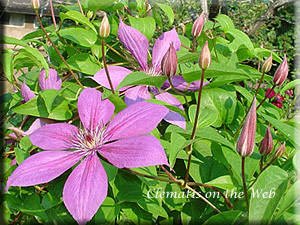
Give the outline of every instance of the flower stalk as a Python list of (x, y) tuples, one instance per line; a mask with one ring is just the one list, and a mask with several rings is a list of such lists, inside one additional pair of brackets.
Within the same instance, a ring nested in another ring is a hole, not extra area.
[(66, 61), (57, 48), (51, 39), (48, 35), (43, 26), (41, 21), (39, 17), (38, 11), (39, 10), (35, 9), (36, 16), (39, 23), (43, 32), (48, 40), (51, 44), (59, 56), (62, 60), (65, 65), (76, 81), (80, 86), (81, 88), (85, 88), (84, 87), (72, 70)]
[(247, 211), (249, 214), (249, 205), (248, 196), (246, 184), (245, 173), (245, 157), (242, 157), (242, 174), (243, 186), (245, 199), (247, 207)]

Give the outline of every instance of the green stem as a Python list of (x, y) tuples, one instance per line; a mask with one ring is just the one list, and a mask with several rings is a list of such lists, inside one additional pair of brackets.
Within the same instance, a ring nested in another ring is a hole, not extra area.
[(77, 77), (73, 72), (68, 64), (59, 51), (53, 42), (50, 38), (45, 30), (39, 17), (38, 10), (35, 10), (36, 16), (39, 23), (43, 32), (48, 40), (51, 44), (55, 50), (66, 66), (70, 72), (73, 76), (76, 81), (81, 87), (81, 88), (85, 88), (84, 87)]
[(109, 73), (106, 62), (105, 55), (104, 47), (105, 43), (104, 39), (102, 39), (101, 50), (102, 48), (102, 59), (104, 67), (107, 77), (107, 78), (109, 82), (110, 88), (113, 94), (115, 94), (111, 79)]
[(260, 161), (260, 171), (262, 171), (263, 165), (264, 156), (262, 154)]
[[(198, 99), (196, 112), (195, 117), (194, 124), (191, 137), (191, 140), (194, 140), (196, 135), (197, 126), (200, 109), (201, 97), (203, 86), (205, 71), (206, 70), (202, 70), (200, 85), (198, 95)], [(192, 152), (192, 145), (191, 143), (188, 147), (187, 145), (187, 152), (189, 156), (188, 161), (185, 177), (184, 181), (184, 185), (186, 185), (189, 175), (190, 166), (191, 162)]]
[(192, 47), (192, 51), (195, 52), (195, 49), (196, 37), (193, 37)]
[(245, 157), (242, 157), (242, 175), (243, 185), (245, 200), (246, 200), (247, 210), (247, 211), (249, 215), (249, 205), (248, 196), (246, 184), (245, 173)]

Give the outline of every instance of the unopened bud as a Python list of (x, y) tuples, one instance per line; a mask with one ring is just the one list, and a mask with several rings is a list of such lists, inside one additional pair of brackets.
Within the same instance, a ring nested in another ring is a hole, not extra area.
[(287, 78), (288, 72), (288, 65), (286, 55), (284, 55), (284, 58), (282, 62), (277, 69), (273, 78), (273, 82), (278, 86), (282, 84), (285, 80)]
[(253, 153), (254, 149), (255, 142), (256, 122), (256, 98), (254, 98), (253, 102), (248, 115), (244, 124), (241, 132), (237, 141), (237, 145), (236, 147), (237, 151), (240, 156), (245, 157), (249, 156)]
[(198, 64), (201, 69), (205, 70), (210, 66), (211, 62), (211, 54), (208, 46), (208, 42), (206, 41), (203, 47), (198, 60)]
[(31, 0), (31, 4), (33, 9), (35, 9), (35, 10), (40, 8), (40, 1), (38, 0)]
[(200, 15), (195, 21), (192, 27), (192, 33), (193, 37), (197, 37), (200, 36), (201, 33), (203, 29), (204, 23), (204, 15), (203, 11)]
[(88, 11), (87, 14), (87, 18), (90, 19), (93, 17), (94, 13), (93, 11)]
[(259, 151), (262, 156), (265, 156), (271, 153), (273, 148), (273, 141), (270, 127), (270, 123), (266, 131), (266, 134), (262, 141), (260, 142), (259, 147)]
[(280, 146), (276, 149), (274, 153), (276, 158), (281, 158), (281, 157), (285, 152), (285, 147), (286, 143), (284, 141), (284, 144)]
[(105, 38), (109, 36), (110, 32), (110, 26), (106, 13), (105, 13), (99, 28), (99, 34), (101, 38)]
[(161, 64), (161, 69), (163, 74), (168, 77), (171, 77), (175, 75), (177, 70), (177, 56), (176, 51), (173, 45), (173, 43), (171, 43), (169, 48), (162, 59)]
[(265, 73), (269, 72), (272, 66), (272, 52), (271, 54), (264, 62), (262, 68), (262, 72)]

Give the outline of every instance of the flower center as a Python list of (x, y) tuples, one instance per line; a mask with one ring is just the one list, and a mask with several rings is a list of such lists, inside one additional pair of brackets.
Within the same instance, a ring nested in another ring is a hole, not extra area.
[(144, 73), (148, 75), (153, 77), (156, 76), (161, 76), (161, 73), (158, 72), (154, 69), (156, 68), (150, 67), (149, 69), (142, 71)]
[(76, 133), (72, 139), (72, 148), (74, 148), (79, 151), (83, 154), (87, 155), (88, 154), (94, 153), (103, 145), (104, 133), (104, 129), (100, 129), (103, 127), (99, 126), (95, 129), (88, 130), (80, 129), (79, 129), (78, 133)]

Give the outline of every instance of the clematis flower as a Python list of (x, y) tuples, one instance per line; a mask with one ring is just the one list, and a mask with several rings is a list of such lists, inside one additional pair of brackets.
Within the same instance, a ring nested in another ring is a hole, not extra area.
[[(55, 69), (50, 68), (49, 70), (49, 74), (46, 80), (46, 73), (44, 69), (40, 72), (39, 79), (39, 83), (41, 90), (50, 89), (54, 89), (58, 90), (61, 88), (62, 82), (61, 78), (58, 75)], [(22, 96), (25, 101), (26, 102), (35, 97), (36, 96), (25, 83), (25, 79), (24, 77), (23, 83), (20, 90)]]
[[(119, 39), (125, 47), (133, 56), (138, 62), (140, 66), (140, 71), (151, 76), (162, 76), (161, 66), (162, 58), (168, 50), (171, 42), (177, 52), (180, 48), (181, 43), (175, 29), (175, 28), (170, 31), (163, 33), (156, 41), (153, 47), (152, 54), (152, 62), (150, 66), (148, 66), (147, 61), (148, 49), (149, 43), (147, 38), (139, 31), (125, 24), (120, 20), (118, 35)], [(141, 85), (129, 88), (125, 92), (125, 102), (128, 106), (146, 99), (151, 99), (151, 91), (155, 96), (155, 98), (164, 101), (177, 107), (183, 110), (183, 107), (177, 98), (166, 92), (160, 94), (158, 88), (144, 85)], [(110, 66), (108, 69), (112, 82), (113, 87), (116, 88), (125, 77), (133, 72), (125, 68), (118, 66)], [(198, 90), (200, 81), (196, 81), (189, 85), (184, 80), (182, 76), (176, 75), (172, 77), (172, 82), (175, 88), (182, 90)], [(184, 129), (186, 125), (185, 118), (178, 113), (170, 111), (164, 119), (167, 121)], [(106, 75), (105, 70), (101, 69), (91, 78), (101, 85), (109, 89), (109, 84)], [(163, 87), (166, 88), (169, 86), (167, 80)]]
[(42, 149), (47, 150), (34, 154), (28, 158), (19, 165), (9, 178), (7, 182), (7, 188), (11, 186), (30, 186), (48, 182), (59, 176), (80, 161), (67, 179), (63, 189), (63, 200), (66, 207), (76, 221), (80, 224), (84, 224), (92, 218), (106, 197), (108, 188), (107, 175), (99, 159), (97, 154), (101, 154), (110, 163), (118, 168), (123, 168), (144, 167), (163, 164), (169, 165), (163, 148), (158, 140), (153, 135), (146, 135), (152, 131), (168, 112), (167, 108), (147, 102), (141, 102), (128, 107), (120, 112), (109, 122), (114, 113), (114, 106), (108, 99), (102, 100), (102, 93), (92, 88), (86, 88), (80, 95), (77, 102), (79, 117), (83, 126), (82, 129), (70, 124), (64, 123), (59, 123), (46, 125), (33, 132), (30, 136), (31, 142)]

